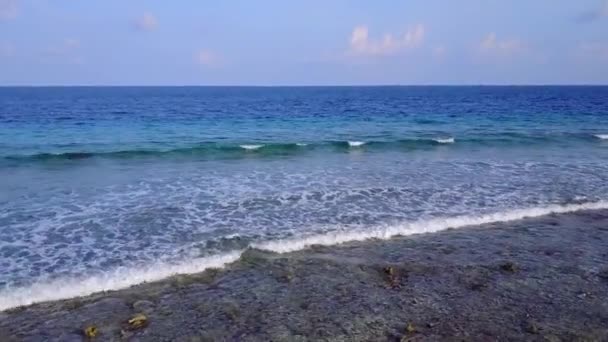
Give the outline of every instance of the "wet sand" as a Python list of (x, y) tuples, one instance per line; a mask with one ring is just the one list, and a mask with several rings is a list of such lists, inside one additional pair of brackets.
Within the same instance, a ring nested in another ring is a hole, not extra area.
[[(349, 243), (331, 247), (314, 246), (306, 250), (283, 254), (275, 254), (257, 250), (248, 250), (240, 260), (221, 270), (209, 270), (200, 274), (176, 276), (160, 282), (143, 284), (124, 290), (102, 293), (86, 297), (31, 305), (0, 312), (0, 341), (318, 341), (431, 341), (438, 340), (477, 341), (500, 340), (565, 341), (608, 341), (608, 210), (553, 215), (510, 222), (467, 227), (437, 233)], [(84, 329), (93, 327), (88, 333), (96, 337), (87, 338)]]

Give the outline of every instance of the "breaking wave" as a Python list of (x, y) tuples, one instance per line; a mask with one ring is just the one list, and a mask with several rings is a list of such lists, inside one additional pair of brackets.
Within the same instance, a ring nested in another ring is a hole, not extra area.
[[(265, 142), (241, 144), (224, 144), (211, 142), (190, 146), (168, 149), (129, 149), (87, 150), (84, 146), (82, 151), (68, 151), (10, 155), (0, 156), (0, 161), (11, 162), (35, 162), (76, 161), (94, 158), (113, 159), (164, 158), (232, 158), (259, 156), (268, 156), (305, 153), (313, 150), (330, 152), (365, 147), (365, 150), (399, 150), (428, 149), (438, 145), (455, 144), (457, 140), (453, 137), (443, 136), (444, 137), (408, 138), (393, 140), (356, 140), (303, 142)], [(509, 146), (541, 144), (562, 144), (569, 140), (580, 143), (589, 143), (598, 139), (603, 140), (608, 140), (608, 134), (590, 134), (525, 135), (510, 133), (501, 133), (492, 135), (464, 137), (458, 139), (458, 146)]]
[[(160, 280), (173, 275), (197, 273), (209, 268), (222, 267), (239, 259), (244, 250), (240, 250), (201, 258), (189, 259), (177, 264), (156, 264), (145, 267), (122, 268), (82, 278), (66, 278), (37, 283), (24, 287), (14, 288), (8, 287), (0, 291), (0, 311), (15, 307), (34, 303), (89, 295), (97, 292), (122, 289), (141, 283)], [(379, 239), (387, 239), (397, 236), (431, 233), (453, 228), (517, 220), (525, 218), (538, 217), (555, 213), (566, 213), (584, 210), (608, 209), (608, 201), (562, 205), (553, 205), (513, 210), (478, 216), (461, 216), (409, 222), (394, 225), (371, 227), (365, 230), (332, 232), (296, 238), (252, 243), (249, 247), (280, 253), (301, 250), (313, 245), (335, 245), (355, 241), (362, 241), (374, 238)]]
[(450, 138), (442, 138), (432, 139), (438, 143), (443, 144), (448, 144), (456, 142), (454, 141), (456, 140), (452, 137), (448, 137)]
[(256, 150), (261, 148), (265, 146), (266, 145), (257, 144), (259, 145), (240, 145), (240, 147), (246, 150)]

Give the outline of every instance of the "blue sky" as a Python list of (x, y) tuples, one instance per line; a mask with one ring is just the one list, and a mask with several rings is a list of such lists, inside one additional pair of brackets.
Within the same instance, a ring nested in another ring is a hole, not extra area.
[(266, 0), (203, 1), (195, 0), (170, 1), (162, 0), (0, 0), (0, 85), (336, 85), (359, 84), (608, 84), (608, 0), (403, 0), (399, 1), (323, 0), (292, 1)]

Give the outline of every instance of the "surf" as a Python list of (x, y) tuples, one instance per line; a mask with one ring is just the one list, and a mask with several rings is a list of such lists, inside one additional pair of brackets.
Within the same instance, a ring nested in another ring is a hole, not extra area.
[(455, 139), (453, 137), (449, 137), (447, 138), (440, 138), (432, 139), (436, 142), (440, 144), (450, 144), (455, 143)]
[(260, 144), (247, 144), (243, 145), (240, 145), (238, 146), (246, 150), (257, 150), (264, 147), (266, 145)]
[[(185, 260), (179, 263), (160, 263), (129, 268), (123, 267), (90, 276), (69, 278), (62, 278), (39, 282), (23, 287), (7, 287), (0, 291), (0, 311), (41, 302), (84, 296), (99, 292), (124, 289), (145, 282), (158, 281), (174, 275), (198, 273), (210, 268), (222, 268), (238, 260), (246, 249), (209, 256)], [(300, 237), (251, 243), (248, 248), (255, 248), (277, 253), (286, 253), (305, 249), (315, 245), (329, 246), (372, 239), (388, 239), (398, 236), (435, 233), (448, 229), (453, 229), (494, 223), (515, 221), (521, 219), (539, 217), (551, 214), (569, 213), (585, 210), (608, 209), (608, 201), (593, 202), (561, 205), (556, 204), (544, 206), (509, 210), (482, 215), (467, 215), (406, 222), (398, 224), (369, 227), (365, 229), (349, 231), (336, 231)]]

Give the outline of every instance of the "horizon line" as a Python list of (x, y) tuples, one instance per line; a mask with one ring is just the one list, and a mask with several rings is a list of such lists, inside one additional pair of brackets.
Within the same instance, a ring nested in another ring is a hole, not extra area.
[(519, 84), (515, 83), (511, 84), (492, 83), (466, 84), (468, 83), (456, 84), (442, 84), (439, 83), (435, 84), (333, 84), (328, 84), (324, 85), (320, 84), (280, 84), (274, 85), (252, 84), (227, 84), (223, 85), (201, 84), (151, 84), (147, 85), (141, 84), (66, 84), (20, 85), (0, 85), (0, 88), (28, 88), (63, 87), (67, 88), (74, 87), (125, 87), (177, 87), (221, 87), (264, 88), (268, 88), (291, 87), (295, 88), (300, 87), (346, 87), (439, 87), (607, 87), (608, 83), (574, 83), (570, 84), (566, 83), (546, 83), (548, 84), (539, 83)]

